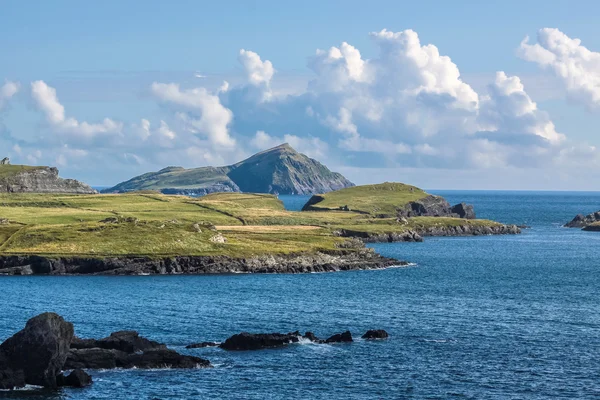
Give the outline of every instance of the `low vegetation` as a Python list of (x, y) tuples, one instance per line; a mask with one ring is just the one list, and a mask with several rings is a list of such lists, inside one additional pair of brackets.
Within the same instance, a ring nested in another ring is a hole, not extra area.
[[(0, 194), (0, 254), (20, 254), (98, 256), (138, 255), (149, 256), (192, 255), (225, 255), (237, 257), (256, 255), (322, 251), (340, 248), (347, 239), (336, 237), (333, 233), (341, 229), (372, 233), (400, 232), (437, 225), (495, 225), (492, 221), (449, 218), (417, 217), (402, 221), (392, 217), (381, 217), (382, 212), (389, 215), (393, 207), (423, 197), (426, 193), (411, 186), (395, 184), (383, 184), (342, 190), (324, 195), (325, 200), (317, 204), (320, 211), (288, 212), (277, 197), (268, 194), (226, 193), (213, 194), (198, 198), (165, 195), (150, 191), (100, 195)], [(341, 210), (340, 205), (348, 205), (349, 212)]]

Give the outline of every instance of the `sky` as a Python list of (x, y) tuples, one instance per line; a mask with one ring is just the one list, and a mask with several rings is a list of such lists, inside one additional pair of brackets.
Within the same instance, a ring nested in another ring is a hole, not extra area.
[(110, 186), (139, 174), (171, 166), (194, 167), (231, 164), (254, 153), (285, 142), (359, 184), (396, 180), (430, 189), (564, 190), (600, 190), (600, 23), (600, 2), (594, 1), (354, 1), (111, 1), (103, 2), (0, 0), (0, 157), (9, 156), (13, 164), (56, 165), (64, 176), (99, 186)]

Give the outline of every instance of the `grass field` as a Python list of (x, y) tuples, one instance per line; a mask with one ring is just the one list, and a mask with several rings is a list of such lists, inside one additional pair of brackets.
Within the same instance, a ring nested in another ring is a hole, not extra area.
[[(425, 217), (410, 218), (407, 225), (397, 222), (395, 218), (381, 218), (374, 215), (390, 209), (395, 202), (422, 197), (424, 192), (405, 185), (401, 187), (385, 184), (373, 189), (352, 188), (355, 197), (349, 197), (346, 189), (325, 195), (327, 202), (319, 203), (320, 211), (287, 212), (281, 201), (271, 194), (219, 193), (197, 198), (165, 195), (150, 191), (100, 195), (6, 194), (0, 194), (0, 220), (8, 219), (10, 223), (0, 224), (0, 254), (78, 255), (95, 256), (141, 255), (149, 256), (196, 255), (224, 255), (240, 257), (265, 254), (308, 252), (335, 249), (344, 239), (336, 237), (331, 233), (340, 228), (361, 232), (380, 233), (398, 232), (435, 225), (479, 224), (484, 225), (497, 224), (491, 221)], [(352, 211), (356, 206), (359, 212), (337, 210), (339, 202), (348, 204)], [(391, 194), (392, 199), (381, 200), (381, 205), (375, 204), (382, 192)], [(226, 238), (225, 244), (217, 240), (221, 236)]]

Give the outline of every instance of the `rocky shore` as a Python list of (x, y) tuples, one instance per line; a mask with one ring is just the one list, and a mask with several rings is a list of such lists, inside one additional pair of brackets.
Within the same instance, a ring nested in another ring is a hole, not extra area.
[(449, 236), (470, 236), (493, 235), (520, 234), (522, 230), (515, 225), (497, 225), (491, 226), (465, 224), (453, 226), (444, 226), (442, 225), (397, 232), (377, 233), (343, 229), (335, 231), (334, 234), (341, 237), (357, 238), (366, 243), (405, 242), (423, 242), (423, 237), (440, 236), (446, 237)]
[(600, 227), (593, 224), (600, 223), (600, 211), (598, 211), (587, 215), (579, 214), (573, 218), (574, 219), (567, 223), (563, 226), (570, 228), (582, 228), (583, 230), (596, 231), (600, 231)]
[(307, 254), (285, 254), (237, 258), (225, 256), (183, 256), (158, 258), (142, 257), (107, 257), (103, 258), (81, 257), (9, 256), (0, 256), (0, 275), (123, 275), (214, 274), (249, 273), (303, 273), (377, 269), (409, 264), (406, 262), (384, 257), (367, 248), (354, 250), (342, 249), (332, 251)]

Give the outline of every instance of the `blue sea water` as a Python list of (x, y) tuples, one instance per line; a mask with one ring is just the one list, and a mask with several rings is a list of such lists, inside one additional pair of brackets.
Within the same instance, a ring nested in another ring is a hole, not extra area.
[[(0, 395), (15, 398), (72, 399), (176, 399), (199, 398), (240, 399), (385, 399), (417, 398), (440, 399), (456, 398), (473, 399), (600, 398), (600, 234), (560, 227), (576, 214), (600, 210), (600, 193), (496, 192), (439, 192), (452, 203), (463, 201), (474, 204), (479, 217), (532, 226), (521, 235), (457, 238), (428, 238), (422, 243), (373, 244), (380, 253), (414, 262), (415, 266), (386, 270), (294, 275), (163, 276), (119, 277), (0, 277), (0, 340), (21, 329), (27, 319), (43, 311), (56, 311), (74, 323), (78, 336), (98, 338), (118, 329), (134, 329), (177, 350), (208, 358), (216, 368), (189, 371), (165, 370), (94, 371), (95, 384), (87, 389), (68, 389), (57, 393), (21, 392)], [(185, 350), (185, 344), (207, 340), (221, 340), (242, 330), (251, 332), (310, 330), (322, 337), (348, 329), (357, 337), (370, 328), (384, 328), (391, 334), (390, 340), (336, 345), (297, 344), (284, 349), (247, 352), (226, 352), (216, 348)], [(283, 200), (297, 210), (300, 200), (282, 196)]]

